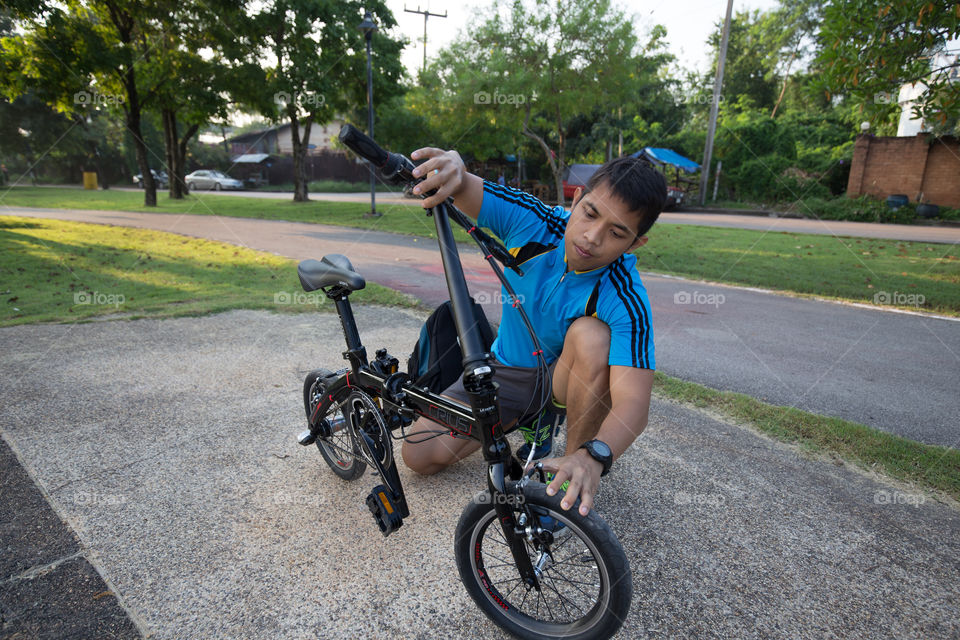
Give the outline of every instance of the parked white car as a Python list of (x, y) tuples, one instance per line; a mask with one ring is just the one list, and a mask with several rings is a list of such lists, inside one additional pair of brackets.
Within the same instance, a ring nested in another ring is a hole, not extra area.
[(213, 189), (217, 191), (222, 190), (240, 190), (244, 188), (243, 183), (226, 175), (219, 171), (213, 170), (197, 170), (185, 176), (185, 181), (189, 191)]

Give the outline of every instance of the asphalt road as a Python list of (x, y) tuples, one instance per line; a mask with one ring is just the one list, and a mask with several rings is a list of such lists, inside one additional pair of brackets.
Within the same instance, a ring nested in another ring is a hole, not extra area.
[[(859, 422), (924, 442), (955, 447), (960, 441), (960, 395), (955, 384), (960, 372), (960, 321), (892, 312), (645, 274), (654, 317), (657, 368), (669, 374), (716, 388), (746, 393), (766, 401)], [(321, 257), (327, 253), (346, 253), (360, 273), (372, 281), (410, 293), (433, 307), (447, 298), (438, 252), (432, 241), (407, 236), (315, 224), (208, 216), (8, 208), (8, 213), (150, 228), (224, 241), (300, 259)], [(500, 293), (497, 281), (475, 248), (463, 245), (461, 255), (472, 291), (493, 321), (499, 318)]]
[[(116, 601), (140, 634), (154, 638), (503, 638), (502, 634), (477, 611), (459, 583), (452, 554), (453, 531), (462, 506), (483, 484), (483, 462), (475, 456), (434, 477), (418, 477), (400, 467), (412, 514), (397, 534), (382, 539), (363, 503), (375, 479), (344, 483), (325, 468), (316, 449), (298, 447), (293, 436), (303, 425), (300, 384), (309, 368), (341, 364), (342, 338), (334, 315), (236, 311), (208, 317), (0, 328), (0, 432), (53, 507), (75, 533), (80, 544), (39, 559), (48, 565), (87, 558), (110, 587), (109, 593), (49, 591), (50, 599), (78, 596), (84, 603)], [(960, 511), (925, 495), (823, 460), (809, 459), (789, 447), (673, 403), (654, 400), (649, 427), (603, 482), (597, 508), (617, 533), (631, 561), (635, 601), (619, 638), (957, 637), (960, 633)], [(75, 628), (111, 631), (66, 634), (40, 617), (33, 571), (0, 581), (0, 634), (4, 637), (132, 637), (130, 625), (85, 620), (97, 612), (66, 606)], [(365, 343), (403, 354), (412, 348), (422, 316), (394, 309), (361, 308), (357, 314)], [(4, 519), (0, 537), (11, 529)]]

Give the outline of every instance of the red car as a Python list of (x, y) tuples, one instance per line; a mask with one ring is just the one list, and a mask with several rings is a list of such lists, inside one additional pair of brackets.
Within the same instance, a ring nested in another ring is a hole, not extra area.
[(565, 199), (572, 199), (575, 191), (578, 187), (584, 188), (588, 181), (601, 165), (595, 164), (573, 164), (566, 169), (563, 175), (563, 195)]

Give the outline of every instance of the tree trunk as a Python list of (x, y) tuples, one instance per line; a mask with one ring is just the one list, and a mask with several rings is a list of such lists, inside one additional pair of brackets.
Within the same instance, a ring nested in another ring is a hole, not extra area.
[(177, 137), (175, 116), (171, 110), (164, 107), (161, 111), (161, 117), (163, 129), (164, 142), (166, 165), (166, 169), (168, 176), (168, 194), (170, 198), (175, 198), (175, 170), (176, 166), (175, 151), (176, 141)]
[[(136, 159), (140, 170), (144, 187), (144, 206), (153, 207), (157, 206), (156, 183), (150, 170), (146, 146), (142, 136), (141, 117), (142, 108), (141, 99), (137, 86), (133, 62), (130, 58), (121, 71), (121, 79), (126, 95), (124, 106), (127, 128), (133, 139)], [(111, 18), (118, 31), (119, 40), (125, 44), (130, 44), (133, 40), (134, 19), (131, 14), (111, 11)]]
[(312, 115), (307, 115), (304, 121), (304, 135), (301, 141), (299, 127), (300, 121), (296, 113), (296, 105), (291, 103), (289, 110), (291, 125), (291, 135), (293, 147), (294, 175), (294, 202), (308, 202), (308, 183), (306, 177), (305, 156), (308, 145), (312, 120)]
[(796, 48), (792, 53), (784, 74), (784, 77), (779, 96), (775, 105), (774, 106), (770, 117), (774, 118), (779, 107), (784, 97), (786, 88), (789, 78), (789, 72), (797, 53)]
[(151, 207), (157, 206), (156, 183), (150, 170), (147, 149), (141, 133), (141, 117), (139, 103), (131, 102), (127, 114), (127, 127), (133, 139), (136, 159), (140, 170), (144, 187), (144, 205)]
[(176, 174), (171, 176), (171, 184), (176, 183), (176, 193), (173, 197), (181, 200), (186, 193), (185, 177), (186, 171), (186, 155), (189, 141), (197, 132), (199, 128), (199, 124), (193, 124), (187, 130), (184, 135), (178, 142), (176, 148)]
[(187, 144), (199, 128), (196, 124), (190, 126), (181, 139), (179, 135), (176, 113), (173, 109), (162, 109), (162, 115), (168, 170), (169, 188), (169, 198), (174, 199), (183, 199), (186, 193), (185, 178), (185, 160)]
[(531, 110), (529, 101), (526, 106), (526, 113), (522, 131), (523, 134), (538, 143), (545, 153), (547, 160), (559, 186), (558, 199), (561, 205), (564, 203), (562, 188), (562, 180), (558, 179), (560, 174), (556, 165), (556, 161), (550, 148), (544, 139), (529, 128), (529, 122), (531, 114)]

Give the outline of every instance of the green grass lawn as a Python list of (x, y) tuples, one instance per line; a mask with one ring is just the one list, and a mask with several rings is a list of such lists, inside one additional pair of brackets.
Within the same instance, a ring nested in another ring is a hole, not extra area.
[[(6, 190), (0, 189), (0, 214), (5, 206), (16, 206), (46, 208), (61, 208), (225, 216), (285, 220), (329, 224), (387, 231), (435, 238), (434, 221), (426, 216), (415, 199), (404, 205), (377, 203), (379, 218), (363, 218), (370, 210), (369, 203), (312, 201), (305, 203), (294, 203), (290, 194), (289, 199), (242, 197), (207, 192), (192, 194), (182, 200), (171, 200), (164, 191), (157, 194), (158, 206), (145, 207), (143, 191), (90, 191), (72, 188), (34, 187), (15, 187)], [(467, 240), (464, 232), (460, 237)]]
[[(766, 288), (785, 292), (870, 303), (888, 301), (898, 307), (960, 316), (960, 249), (950, 245), (732, 229), (660, 223), (650, 233), (650, 243), (636, 252), (642, 270), (726, 283)], [(183, 201), (173, 201), (161, 192), (157, 208), (143, 207), (143, 192), (93, 191), (50, 188), (17, 187), (0, 193), (0, 213), (3, 205), (18, 206), (223, 215), (324, 223), (435, 238), (435, 226), (413, 199), (403, 205), (377, 205), (382, 217), (370, 219), (362, 217), (369, 209), (368, 204), (323, 202), (294, 203), (288, 200), (245, 198), (207, 193), (191, 196)], [(457, 227), (454, 232), (459, 240), (468, 241), (465, 233)]]
[(636, 252), (639, 269), (712, 281), (745, 285), (810, 295), (872, 303), (893, 304), (901, 308), (960, 315), (960, 248), (951, 245), (777, 232), (769, 232), (684, 225), (657, 224), (651, 231), (649, 242)]
[(771, 405), (739, 393), (715, 390), (658, 373), (655, 377), (654, 391), (657, 395), (715, 411), (736, 422), (746, 423), (779, 440), (797, 444), (808, 452), (832, 454), (864, 469), (877, 472), (946, 494), (955, 500), (960, 500), (960, 452), (953, 448), (923, 444), (863, 425), (836, 418), (816, 415), (796, 409)]
[[(0, 307), (0, 326), (37, 322), (70, 322), (119, 313), (126, 317), (166, 317), (201, 314), (239, 308), (296, 312), (322, 310), (335, 311), (332, 303), (319, 292), (306, 294), (299, 285), (295, 261), (227, 244), (154, 231), (100, 225), (5, 216), (0, 216), (0, 264), (2, 303)], [(351, 298), (356, 302), (413, 306), (412, 298), (370, 282)]]

